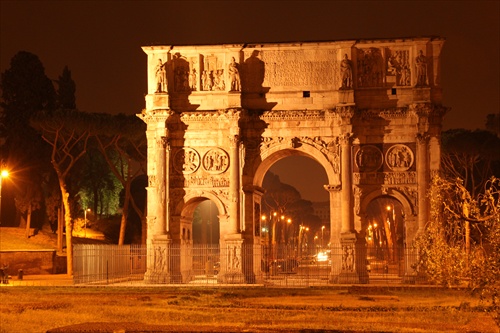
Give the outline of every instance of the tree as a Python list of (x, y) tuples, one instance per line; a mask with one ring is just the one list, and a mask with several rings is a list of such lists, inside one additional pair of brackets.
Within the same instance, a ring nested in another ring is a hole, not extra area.
[(28, 221), (31, 217), (31, 211), (40, 206), (40, 194), (42, 190), (43, 180), (50, 171), (47, 167), (49, 164), (48, 153), (38, 133), (29, 126), (29, 120), (32, 115), (43, 110), (53, 110), (55, 106), (56, 95), (52, 82), (45, 74), (44, 67), (37, 56), (29, 52), (21, 51), (12, 58), (10, 68), (3, 73), (0, 85), (2, 90), (2, 115), (0, 125), (0, 136), (5, 139), (5, 144), (1, 148), (0, 155), (7, 160), (10, 169), (14, 171), (16, 180), (15, 193), (8, 193), (15, 196), (16, 207), (21, 209), (19, 216), (26, 215)]
[(127, 116), (122, 114), (115, 116), (104, 114), (96, 115), (96, 129), (95, 136), (99, 149), (108, 163), (111, 170), (116, 177), (121, 183), (124, 189), (124, 195), (123, 210), (120, 228), (120, 232), (118, 244), (124, 244), (130, 204), (141, 220), (143, 227), (143, 240), (146, 228), (144, 216), (145, 212), (141, 210), (131, 194), (131, 185), (135, 178), (142, 174), (145, 174), (145, 169), (147, 142), (145, 134), (145, 125), (140, 119), (135, 116)]
[(94, 214), (99, 215), (104, 215), (116, 214), (119, 207), (119, 195), (122, 188), (121, 184), (110, 170), (109, 166), (93, 141), (89, 146), (85, 155), (79, 162), (74, 171), (71, 178), (74, 179), (77, 184), (79, 201), (80, 205), (79, 209), (86, 209), (91, 208)]
[(489, 114), (487, 115), (486, 124), (486, 129), (491, 132), (495, 134), (499, 137), (500, 137), (500, 113), (495, 113), (497, 114)]
[(72, 223), (70, 201), (70, 194), (67, 188), (67, 179), (70, 171), (74, 166), (84, 155), (86, 151), (89, 138), (91, 133), (92, 115), (74, 110), (59, 110), (52, 112), (42, 112), (38, 113), (32, 117), (31, 122), (32, 126), (40, 132), (44, 141), (48, 143), (51, 148), (51, 163), (57, 176), (62, 198), (64, 209), (64, 216), (66, 232), (67, 270), (68, 275), (72, 275), (73, 257), (72, 248)]
[(300, 193), (292, 186), (287, 184), (281, 183), (279, 176), (276, 175), (270, 172), (268, 172), (265, 177), (263, 185), (266, 190), (266, 192), (263, 197), (263, 202), (270, 211), (277, 212), (281, 213), (287, 211), (287, 208), (293, 204), (301, 199)]
[(491, 132), (482, 130), (477, 130), (473, 131), (462, 129), (453, 129), (442, 133), (442, 153), (441, 164), (443, 172), (446, 178), (455, 179), (459, 178), (463, 180), (463, 184), (474, 198), (493, 174), (499, 178), (500, 152), (500, 138)]
[(76, 86), (75, 82), (71, 79), (71, 72), (67, 66), (65, 66), (62, 74), (57, 82), (58, 85), (57, 98), (58, 109), (76, 109), (76, 95), (75, 97), (76, 90)]
[[(457, 285), (466, 281), (471, 290), (479, 292), (485, 298), (490, 300), (496, 321), (500, 322), (500, 192), (500, 179), (492, 177), (486, 182), (481, 192), (474, 197), (460, 180), (449, 180), (439, 177), (433, 177), (430, 198), (432, 216), (426, 227), (425, 231), (417, 238), (416, 243), (419, 253), (419, 260), (416, 265), (417, 270), (426, 274), (430, 280), (442, 285), (448, 286)], [(477, 237), (472, 242), (468, 243), (468, 223), (477, 231)]]

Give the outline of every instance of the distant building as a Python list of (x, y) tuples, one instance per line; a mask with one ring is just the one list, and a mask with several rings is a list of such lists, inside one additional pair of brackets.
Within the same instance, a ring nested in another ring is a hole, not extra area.
[(314, 211), (314, 215), (318, 216), (321, 220), (321, 224), (324, 225), (328, 226), (330, 222), (330, 204), (327, 200), (323, 202), (313, 202), (312, 205)]

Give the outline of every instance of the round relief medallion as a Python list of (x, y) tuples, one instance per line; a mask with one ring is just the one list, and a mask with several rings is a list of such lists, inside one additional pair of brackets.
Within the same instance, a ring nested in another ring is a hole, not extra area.
[(173, 162), (175, 170), (181, 173), (186, 174), (190, 174), (194, 172), (199, 168), (200, 164), (200, 157), (197, 151), (191, 148), (182, 148), (175, 153)]
[(356, 164), (361, 172), (374, 172), (378, 170), (382, 166), (383, 160), (383, 156), (381, 151), (375, 146), (371, 145), (363, 146), (357, 151), (355, 159)]
[(408, 146), (401, 144), (396, 144), (391, 147), (387, 150), (385, 159), (388, 166), (391, 170), (396, 171), (406, 171), (412, 167), (414, 160), (414, 156), (412, 150)]
[(222, 149), (218, 148), (208, 150), (203, 157), (202, 162), (203, 168), (208, 172), (213, 174), (217, 174), (225, 172), (228, 168), (229, 164), (229, 157), (227, 153)]

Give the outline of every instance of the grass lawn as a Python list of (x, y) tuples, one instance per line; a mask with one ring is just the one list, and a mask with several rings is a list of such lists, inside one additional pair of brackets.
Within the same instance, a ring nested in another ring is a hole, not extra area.
[[(130, 287), (1, 287), (0, 332), (52, 332), (73, 332), (66, 327), (79, 328), (81, 332), (118, 332), (130, 332), (126, 327), (143, 327), (132, 332), (155, 332), (169, 331), (223, 332), (227, 331), (272, 332), (291, 332), (298, 331), (323, 332), (496, 332), (500, 331), (479, 300), (462, 290), (445, 290), (437, 288), (361, 288), (357, 287), (333, 288), (275, 289), (259, 287), (226, 288)], [(65, 331), (57, 329), (65, 326)]]
[[(417, 286), (404, 288), (366, 286), (282, 289), (251, 286), (234, 288), (220, 287), (180, 287), (168, 286), (146, 287), (112, 287), (23, 287), (0, 284), (0, 333), (135, 332), (239, 332), (467, 332), (498, 333), (499, 329), (488, 312), (488, 305), (466, 291)], [(27, 239), (22, 228), (0, 228), (0, 250), (29, 249), (55, 249), (57, 245), (56, 235), (44, 230), (33, 237)]]

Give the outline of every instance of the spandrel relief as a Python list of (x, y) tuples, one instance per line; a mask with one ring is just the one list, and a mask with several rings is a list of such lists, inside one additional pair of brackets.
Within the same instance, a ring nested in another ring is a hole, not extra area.
[(183, 174), (190, 174), (194, 172), (199, 168), (200, 164), (200, 158), (199, 153), (195, 150), (191, 148), (182, 148), (175, 153), (174, 158), (173, 164), (176, 171)]
[(357, 66), (358, 73), (357, 77), (358, 81), (358, 87), (364, 88), (365, 87), (382, 87), (384, 83), (384, 62), (381, 50), (377, 48), (370, 48), (366, 49), (358, 49)]
[(222, 173), (226, 171), (229, 165), (229, 158), (228, 154), (224, 150), (219, 148), (214, 148), (216, 149), (211, 149), (207, 151), (203, 157), (202, 164), (204, 169), (208, 172), (213, 174), (217, 174)]
[(409, 50), (398, 50), (386, 49), (386, 76), (388, 81), (392, 79), (394, 83), (398, 86), (411, 86), (411, 74), (409, 58)]

